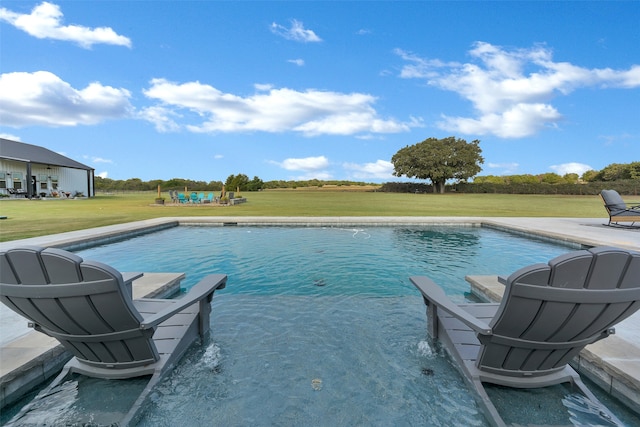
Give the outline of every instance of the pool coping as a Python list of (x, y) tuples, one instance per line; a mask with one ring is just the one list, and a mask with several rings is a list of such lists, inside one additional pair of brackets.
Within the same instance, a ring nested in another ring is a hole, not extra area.
[(288, 226), (311, 227), (379, 226), (401, 226), (450, 225), (488, 227), (540, 238), (548, 238), (554, 241), (591, 247), (605, 245), (640, 250), (640, 229), (632, 230), (605, 226), (606, 219), (598, 218), (486, 217), (317, 217), (245, 217), (217, 216), (215, 217), (165, 217), (61, 233), (5, 242), (0, 242), (0, 250), (7, 250), (12, 247), (30, 245), (78, 250), (85, 246), (108, 243), (137, 235), (182, 225), (223, 226)]
[[(613, 246), (640, 251), (640, 231), (609, 227), (602, 218), (556, 218), (496, 217), (245, 217), (218, 216), (214, 217), (166, 217), (49, 235), (0, 243), (0, 252), (14, 247), (29, 245), (77, 250), (96, 245), (110, 243), (134, 236), (183, 225), (198, 226), (287, 226), (310, 227), (419, 226), (443, 226), (486, 227), (567, 244), (574, 247)], [(603, 345), (598, 351), (602, 353), (591, 357), (596, 365), (600, 364), (601, 369), (609, 371), (606, 365), (608, 346)], [(640, 361), (640, 338), (634, 342), (632, 355)], [(640, 316), (635, 317), (639, 320), (633, 326), (632, 333), (640, 337)], [(637, 381), (636, 386), (640, 381), (640, 375), (632, 369)], [(616, 395), (615, 389), (604, 389), (611, 394)], [(620, 372), (620, 377), (627, 377), (629, 372)], [(640, 397), (640, 391), (636, 388), (633, 392)], [(50, 339), (43, 335), (43, 340)], [(602, 381), (595, 382), (602, 386)]]

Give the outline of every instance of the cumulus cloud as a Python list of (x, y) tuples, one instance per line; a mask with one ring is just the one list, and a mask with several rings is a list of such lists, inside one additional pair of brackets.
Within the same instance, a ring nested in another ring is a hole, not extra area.
[[(143, 91), (147, 97), (159, 101), (160, 105), (141, 110), (141, 116), (155, 124), (159, 131), (176, 130), (183, 127), (191, 132), (202, 133), (223, 133), (260, 131), (273, 133), (290, 131), (312, 136), (324, 134), (335, 135), (350, 135), (368, 133), (380, 134), (406, 132), (412, 127), (421, 126), (420, 119), (411, 118), (407, 123), (379, 117), (373, 106), (376, 100), (373, 95), (358, 93), (343, 93), (310, 89), (302, 92), (286, 88), (274, 88), (266, 84), (256, 85), (256, 94), (245, 97), (223, 92), (212, 86), (198, 82), (176, 83), (161, 79), (155, 79), (150, 82), (150, 87)], [(181, 125), (178, 120), (189, 123)]]
[(305, 61), (302, 59), (291, 59), (286, 62), (288, 62), (294, 64), (298, 66), (303, 66), (305, 65)]
[(107, 27), (90, 28), (78, 25), (62, 25), (63, 14), (59, 6), (48, 2), (43, 2), (33, 8), (30, 14), (23, 14), (11, 11), (5, 8), (0, 8), (0, 19), (33, 36), (40, 39), (51, 39), (74, 42), (85, 48), (90, 48), (95, 44), (110, 44), (131, 47), (131, 40), (125, 36), (119, 35), (112, 29)]
[(288, 28), (276, 23), (272, 23), (270, 28), (273, 33), (281, 36), (289, 40), (301, 42), (320, 42), (323, 40), (318, 36), (316, 35), (314, 31), (305, 29), (303, 23), (294, 19), (291, 22), (291, 26)]
[(406, 62), (399, 74), (401, 78), (413, 78), (425, 80), (433, 87), (457, 93), (472, 104), (476, 113), (473, 117), (452, 117), (445, 115), (437, 125), (443, 130), (478, 135), (492, 134), (502, 138), (519, 138), (532, 135), (547, 127), (556, 127), (564, 116), (549, 102), (559, 95), (566, 95), (581, 87), (640, 88), (640, 65), (634, 65), (629, 70), (597, 69), (588, 69), (565, 62), (555, 62), (551, 51), (542, 45), (526, 49), (508, 49), (478, 41), (469, 52), (471, 59), (469, 63), (446, 62), (436, 59), (426, 59), (412, 53), (398, 49), (394, 52)]
[(377, 160), (377, 162), (360, 164), (352, 163), (344, 163), (343, 168), (348, 171), (353, 179), (392, 179), (394, 178), (393, 174), (394, 168), (391, 162), (383, 160)]
[(108, 177), (108, 172), (106, 171), (102, 171), (104, 172), (101, 172), (95, 175), (97, 176), (104, 179)]
[(580, 176), (586, 172), (594, 169), (590, 166), (585, 164), (575, 162), (571, 162), (567, 163), (556, 165), (549, 166), (551, 167), (549, 168), (559, 175), (564, 176), (564, 175), (573, 173)]
[(108, 119), (126, 117), (131, 114), (132, 107), (129, 101), (130, 95), (129, 91), (102, 85), (98, 82), (94, 82), (82, 89), (77, 89), (50, 72), (40, 71), (31, 73), (23, 72), (0, 74), (0, 124), (15, 127), (34, 125), (63, 126), (90, 125), (99, 123)]
[(312, 179), (327, 180), (332, 179), (332, 175), (326, 170), (329, 166), (329, 160), (324, 156), (316, 156), (318, 157), (295, 158), (289, 158), (280, 162), (274, 161), (269, 162), (289, 171), (302, 173), (296, 176), (293, 176), (289, 179), (302, 180), (308, 180)]
[(316, 156), (318, 157), (294, 158), (289, 158), (277, 164), (281, 167), (286, 170), (293, 171), (316, 171), (324, 169), (328, 167), (329, 163), (328, 159), (324, 156)]
[(138, 117), (154, 124), (155, 128), (160, 132), (172, 132), (179, 131), (181, 128), (174, 119), (175, 118), (183, 117), (171, 109), (160, 106), (153, 106), (142, 109), (137, 113)]

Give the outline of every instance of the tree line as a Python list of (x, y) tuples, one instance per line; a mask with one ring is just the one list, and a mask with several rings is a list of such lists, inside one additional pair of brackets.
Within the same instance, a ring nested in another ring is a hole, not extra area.
[(114, 180), (109, 178), (95, 177), (95, 190), (102, 192), (137, 191), (156, 191), (159, 185), (163, 191), (173, 190), (182, 191), (186, 188), (190, 191), (221, 191), (224, 184), (226, 191), (259, 191), (267, 189), (290, 189), (329, 186), (360, 186), (371, 185), (371, 183), (342, 180), (274, 180), (265, 182), (256, 176), (252, 179), (243, 173), (230, 175), (225, 181), (202, 181), (178, 178), (173, 178), (169, 180), (157, 180), (143, 181), (137, 177), (125, 180)]
[[(590, 170), (581, 175), (571, 173), (561, 176), (555, 173), (511, 175), (498, 176), (494, 175), (476, 176), (482, 169), (480, 165), (484, 162), (479, 140), (468, 141), (451, 136), (443, 139), (428, 138), (421, 142), (400, 149), (391, 159), (394, 169), (393, 176), (428, 180), (428, 184), (404, 183), (387, 183), (382, 186), (381, 191), (420, 192), (427, 188), (436, 193), (444, 193), (447, 188), (451, 191), (546, 194), (550, 193), (567, 194), (588, 194), (596, 188), (602, 188), (601, 184), (584, 187), (590, 183), (616, 183), (618, 191), (625, 194), (637, 194), (640, 183), (640, 161), (624, 164), (612, 163), (600, 171)], [(174, 190), (221, 191), (223, 186), (229, 191), (257, 191), (268, 189), (353, 185), (368, 185), (362, 182), (309, 180), (305, 181), (285, 181), (279, 180), (265, 182), (255, 175), (253, 179), (244, 174), (231, 175), (224, 181), (195, 181), (187, 179), (175, 178), (167, 181), (155, 180), (144, 182), (137, 177), (126, 180), (113, 180), (106, 178), (96, 177), (95, 186), (96, 191), (148, 191), (157, 189)]]

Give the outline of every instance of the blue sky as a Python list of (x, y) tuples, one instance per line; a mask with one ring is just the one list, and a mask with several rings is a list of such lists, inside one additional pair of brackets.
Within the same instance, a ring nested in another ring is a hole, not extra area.
[(40, 2), (3, 0), (0, 4), (0, 134), (4, 137), (43, 146), (94, 167), (97, 175), (113, 178), (225, 180), (228, 175), (241, 173), (268, 181), (309, 179), (393, 182), (391, 158), (399, 149), (431, 137), (455, 136), (469, 141), (479, 139), (485, 161), (481, 175), (576, 173), (640, 159), (640, 1), (429, 2), (341, 1), (70, 1)]

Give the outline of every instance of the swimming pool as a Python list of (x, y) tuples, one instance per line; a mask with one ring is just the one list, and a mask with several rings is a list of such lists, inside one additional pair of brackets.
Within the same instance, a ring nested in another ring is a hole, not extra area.
[[(424, 303), (407, 278), (412, 275), (429, 275), (460, 301), (469, 298), (465, 274), (508, 274), (522, 266), (545, 261), (571, 248), (481, 227), (382, 227), (372, 228), (206, 227), (183, 226), (77, 252), (86, 259), (97, 259), (124, 271), (183, 271), (188, 274), (183, 286), (187, 289), (208, 273), (228, 273), (228, 287), (214, 296), (211, 338), (202, 346), (192, 348), (175, 370), (158, 386), (140, 424), (144, 426), (203, 425), (237, 426), (252, 425), (459, 425), (482, 426), (487, 424), (462, 378), (440, 348), (427, 339)], [(567, 411), (549, 409), (551, 393), (506, 393), (512, 412), (520, 400), (524, 423), (558, 423), (557, 415), (568, 421)], [(82, 412), (70, 397), (65, 397), (64, 413)]]

